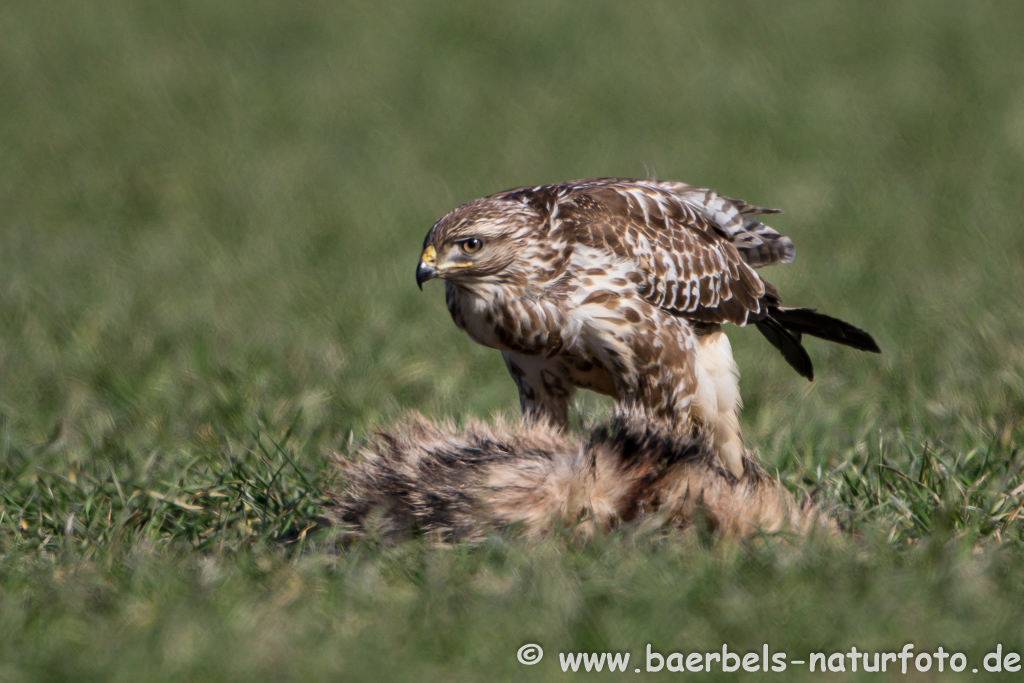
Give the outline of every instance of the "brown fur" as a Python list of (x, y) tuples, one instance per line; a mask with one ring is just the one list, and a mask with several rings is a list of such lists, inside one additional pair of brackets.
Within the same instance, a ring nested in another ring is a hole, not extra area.
[(635, 413), (622, 413), (580, 434), (569, 433), (537, 421), (491, 426), (474, 421), (461, 430), (448, 423), (436, 424), (415, 413), (394, 429), (379, 432), (354, 460), (338, 459), (345, 485), (326, 512), (327, 519), (357, 536), (371, 531), (388, 538), (419, 532), (445, 540), (478, 540), (495, 531), (541, 538), (557, 529), (569, 529), (580, 538), (638, 520), (681, 530), (701, 520), (725, 537), (746, 537), (759, 531), (807, 533), (816, 528), (831, 533), (837, 528), (809, 498), (800, 503), (752, 459), (745, 457), (741, 479), (720, 466), (703, 438), (688, 438), (659, 430)]

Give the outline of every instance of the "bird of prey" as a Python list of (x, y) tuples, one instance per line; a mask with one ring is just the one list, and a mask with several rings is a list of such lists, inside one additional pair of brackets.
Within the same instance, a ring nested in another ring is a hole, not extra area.
[(813, 365), (800, 340), (803, 333), (866, 351), (880, 352), (871, 335), (849, 324), (807, 308), (785, 308), (776, 289), (757, 274), (755, 268), (792, 261), (796, 253), (791, 240), (760, 222), (756, 216), (775, 212), (679, 182), (614, 178), (595, 178), (505, 191), (458, 206), (439, 219), (428, 232), (416, 274), (418, 285), (438, 276), (446, 281), (446, 303), (455, 323), (478, 343), (500, 350), (517, 385), (524, 414), (562, 426), (567, 422), (569, 400), (578, 386), (612, 396), (621, 407), (636, 409), (679, 432), (706, 430), (723, 465), (741, 477), (744, 447), (738, 417), (741, 404), (736, 365), (722, 324), (753, 324), (802, 376), (813, 380)]

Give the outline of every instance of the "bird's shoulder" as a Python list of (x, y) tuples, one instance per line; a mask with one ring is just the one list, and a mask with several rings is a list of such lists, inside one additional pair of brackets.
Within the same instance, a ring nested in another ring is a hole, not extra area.
[(709, 189), (678, 182), (607, 177), (603, 178), (588, 178), (547, 185), (517, 188), (493, 195), (494, 198), (517, 201), (529, 206), (536, 216), (538, 227), (543, 231), (569, 226), (579, 240), (614, 243), (624, 237), (642, 235), (662, 250), (691, 250), (723, 243), (732, 245), (743, 262), (753, 268), (791, 262), (795, 256), (795, 249), (791, 240), (760, 221), (757, 216), (779, 212), (725, 196)]
[(729, 322), (743, 324), (762, 315), (765, 285), (745, 260), (724, 228), (680, 195), (680, 187), (669, 189), (650, 184), (618, 179), (596, 179), (553, 186), (548, 192), (554, 197), (551, 212), (553, 221), (570, 226), (577, 248), (602, 252), (630, 268), (622, 277), (636, 287), (642, 297), (655, 306), (699, 321), (712, 323)]

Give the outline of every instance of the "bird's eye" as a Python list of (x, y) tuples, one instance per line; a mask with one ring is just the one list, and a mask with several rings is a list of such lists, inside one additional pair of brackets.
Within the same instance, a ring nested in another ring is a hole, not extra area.
[(482, 240), (475, 238), (470, 238), (460, 242), (461, 249), (466, 253), (471, 254), (480, 250), (482, 246)]

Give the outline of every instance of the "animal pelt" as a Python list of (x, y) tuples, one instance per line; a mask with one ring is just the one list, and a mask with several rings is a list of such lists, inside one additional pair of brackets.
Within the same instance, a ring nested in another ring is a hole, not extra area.
[(448, 422), (436, 423), (414, 413), (394, 427), (379, 431), (353, 459), (338, 457), (343, 490), (335, 495), (324, 514), (329, 522), (342, 527), (347, 538), (369, 533), (388, 539), (421, 533), (443, 541), (478, 540), (496, 532), (537, 538), (565, 529), (578, 540), (634, 522), (670, 529), (684, 529), (697, 523), (726, 537), (745, 537), (760, 531), (805, 534), (815, 529), (833, 534), (836, 525), (806, 496), (800, 502), (753, 460), (745, 456), (740, 479), (720, 465), (702, 436), (685, 437), (659, 430), (637, 414), (623, 412), (578, 434), (531, 421), (514, 425), (471, 422), (461, 429)]

